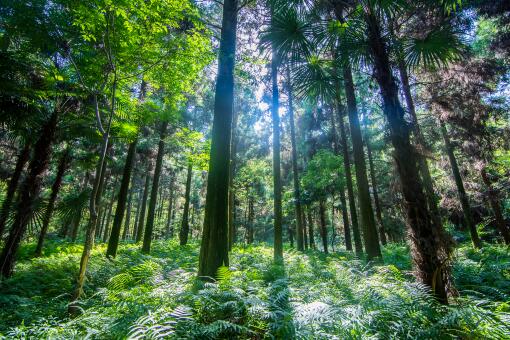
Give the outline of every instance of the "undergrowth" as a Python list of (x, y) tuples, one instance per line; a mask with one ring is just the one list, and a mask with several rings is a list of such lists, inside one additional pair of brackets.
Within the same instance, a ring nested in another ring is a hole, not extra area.
[(94, 339), (151, 339), (164, 338), (187, 339), (445, 339), (455, 338), (476, 339), (510, 339), (510, 259), (508, 247), (488, 245), (481, 250), (473, 250), (468, 245), (459, 247), (455, 254), (454, 278), (459, 295), (450, 306), (441, 306), (431, 298), (428, 289), (413, 281), (408, 249), (402, 245), (391, 245), (384, 248), (385, 265), (370, 265), (356, 259), (349, 253), (337, 253), (327, 256), (314, 250), (302, 254), (287, 248), (284, 268), (272, 264), (272, 248), (262, 245), (238, 247), (233, 250), (230, 268), (220, 268), (216, 282), (196, 282), (198, 244), (180, 247), (175, 241), (155, 243), (151, 256), (140, 254), (139, 245), (123, 244), (116, 259), (110, 261), (104, 257), (105, 245), (98, 245), (94, 250), (80, 316), (74, 319), (67, 319), (66, 310), (81, 250), (81, 246), (51, 241), (43, 258), (30, 259), (32, 244), (25, 245), (14, 277), (0, 284), (0, 337), (68, 339), (88, 337)]

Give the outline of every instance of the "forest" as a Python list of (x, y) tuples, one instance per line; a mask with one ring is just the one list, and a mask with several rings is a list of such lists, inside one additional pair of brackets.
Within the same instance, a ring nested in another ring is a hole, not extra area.
[(0, 6), (0, 339), (510, 339), (510, 0), (2, 0)]

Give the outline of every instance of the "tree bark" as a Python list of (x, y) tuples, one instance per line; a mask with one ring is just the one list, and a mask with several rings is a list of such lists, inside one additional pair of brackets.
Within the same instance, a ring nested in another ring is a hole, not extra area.
[(158, 147), (158, 151), (152, 186), (150, 202), (149, 203), (148, 215), (143, 242), (142, 248), (142, 252), (146, 253), (150, 253), (151, 241), (152, 241), (156, 206), (158, 195), (159, 184), (161, 175), (163, 160), (165, 149), (165, 143), (164, 139), (166, 138), (168, 126), (168, 122), (164, 122), (162, 125), (160, 135), (160, 139)]
[(419, 175), (416, 153), (410, 142), (410, 129), (404, 117), (404, 111), (399, 101), (397, 85), (392, 73), (386, 45), (382, 37), (381, 29), (374, 13), (368, 12), (366, 16), (369, 44), (374, 63), (375, 77), (379, 85), (383, 101), (383, 110), (388, 120), (390, 131), (390, 136), (394, 149), (395, 160), (400, 179), (406, 210), (408, 228), (412, 245), (412, 254), (416, 275), (421, 282), (431, 288), (438, 300), (443, 303), (448, 303), (446, 282), (449, 278), (449, 268), (450, 244), (446, 239), (442, 226), (435, 223), (427, 207), (427, 201)]
[(125, 217), (123, 234), (121, 239), (126, 240), (129, 236), (130, 226), (131, 222), (131, 218), (133, 206), (133, 197), (135, 194), (136, 188), (135, 186), (134, 175), (132, 175), (131, 188), (129, 191), (129, 195), (127, 205), (126, 217)]
[(320, 233), (322, 240), (323, 245), (324, 253), (328, 254), (327, 230), (326, 219), (325, 213), (326, 215), (324, 204), (325, 206), (324, 200), (320, 200), (319, 203), (320, 227), (321, 225)]
[[(421, 131), (417, 117), (409, 83), (409, 78), (405, 64), (403, 60), (400, 60), (398, 66), (403, 90), (407, 108), (413, 120), (413, 133), (416, 139), (418, 145), (422, 152), (426, 152), (429, 148)], [(433, 181), (426, 158), (423, 154), (418, 154), (418, 164), (426, 194), (429, 209), (435, 224), (438, 225), (442, 225), (442, 220), (438, 205), (438, 199), (434, 189)]]
[(165, 237), (169, 239), (173, 238), (172, 217), (173, 212), (174, 196), (174, 177), (171, 178), (170, 186), (170, 190), (168, 206)]
[(310, 205), (308, 205), (306, 210), (307, 210), (308, 229), (309, 235), (309, 239), (310, 249), (316, 249), (316, 247), (314, 237), (314, 233), (313, 220), (311, 210), (312, 209)]
[(59, 115), (57, 110), (55, 110), (43, 127), (39, 138), (34, 147), (34, 152), (29, 166), (28, 173), (20, 189), (19, 200), (15, 217), (8, 236), (4, 244), (4, 247), (0, 255), (0, 276), (7, 278), (12, 275), (16, 259), (16, 255), (27, 226), (33, 213), (34, 202), (37, 198), (40, 192), (42, 175), (47, 168), (51, 154), (51, 147), (55, 137)]
[(376, 211), (376, 216), (379, 226), (379, 230), (380, 238), (382, 245), (387, 245), (386, 233), (382, 217), (382, 211), (378, 193), (376, 176), (375, 173), (375, 168), (372, 153), (372, 149), (370, 143), (370, 139), (369, 141), (368, 136), (365, 141), (367, 148), (367, 154), (369, 162), (369, 171), (371, 179), (374, 202), (375, 207)]
[(350, 66), (346, 65), (343, 69), (344, 84), (347, 101), (347, 109), (350, 126), (351, 138), (353, 150), (358, 197), (358, 202), (360, 209), (361, 222), (363, 230), (363, 237), (368, 261), (376, 258), (382, 259), (377, 230), (371, 200), (367, 175), (366, 166), (363, 148), (363, 142), (357, 108), (353, 78)]
[(68, 147), (64, 152), (60, 160), (57, 171), (56, 177), (52, 186), (51, 191), (50, 198), (47, 205), (44, 217), (43, 218), (43, 222), (39, 236), (38, 241), (34, 255), (36, 257), (40, 257), (42, 253), (44, 242), (53, 213), (56, 200), (61, 187), (62, 181), (69, 162), (70, 156), (70, 150)]
[(455, 181), (459, 198), (463, 211), (464, 218), (470, 234), (473, 245), (476, 248), (481, 248), (482, 244), (478, 234), (476, 228), (473, 218), (472, 212), (467, 194), (466, 194), (462, 178), (450, 139), (448, 135), (448, 132), (444, 122), (440, 121), (441, 128), (441, 132), (444, 140), (445, 146), (446, 151), (449, 158), (453, 176)]
[(105, 215), (106, 219), (106, 223), (104, 223), (103, 228), (103, 235), (102, 242), (105, 243), (108, 241), (110, 229), (110, 225), (112, 214), (113, 207), (116, 195), (116, 193), (117, 177), (116, 177), (112, 186), (112, 191), (110, 200), (108, 204), (108, 208), (107, 215)]
[(2, 239), (5, 229), (7, 220), (11, 209), (12, 203), (14, 199), (15, 193), (17, 188), (25, 165), (28, 161), (30, 157), (30, 152), (31, 144), (27, 140), (23, 148), (18, 156), (15, 168), (13, 173), (10, 179), (5, 198), (2, 204), (2, 207), (0, 213), (0, 240)]
[(301, 218), (303, 222), (303, 232), (304, 246), (304, 250), (307, 250), (308, 248), (308, 241), (307, 224), (305, 214), (305, 206), (302, 207), (301, 216), (302, 214)]
[(218, 268), (229, 264), (228, 251), (228, 196), (229, 168), (234, 92), (234, 71), (236, 44), (238, 0), (224, 0), (222, 26), (216, 85), (210, 164), (207, 185), (207, 191), (204, 224), (200, 255), (198, 276), (208, 279), (216, 276)]
[[(129, 187), (131, 180), (131, 175), (135, 157), (137, 144), (138, 140), (136, 139), (130, 143), (127, 154), (117, 201), (117, 205), (113, 224), (106, 252), (106, 256), (115, 257), (117, 252), (119, 241), (122, 223), (126, 207), (128, 197)], [(127, 218), (127, 225), (129, 225), (129, 215)], [(128, 209), (128, 216), (131, 210)]]
[(145, 217), (149, 192), (150, 182), (151, 178), (150, 174), (152, 170), (152, 164), (151, 160), (147, 160), (148, 164), (148, 167), (146, 175), (144, 189), (142, 199), (142, 203), (141, 210), (139, 216), (138, 224), (137, 229), (135, 241), (136, 243), (141, 242), (145, 224)]
[(273, 173), (274, 195), (274, 258), (275, 262), (283, 262), (283, 240), (282, 217), (282, 193), (281, 176), (280, 153), (280, 128), (279, 105), (278, 72), (278, 66), (277, 57), (273, 48), (273, 54), (271, 64), (272, 92), (272, 105), (271, 110), (272, 116), (273, 138)]
[(189, 217), (190, 195), (191, 189), (192, 171), (193, 169), (191, 160), (188, 163), (187, 176), (185, 192), (185, 202), (183, 211), (181, 227), (179, 235), (180, 245), (186, 245), (188, 241), (189, 233)]

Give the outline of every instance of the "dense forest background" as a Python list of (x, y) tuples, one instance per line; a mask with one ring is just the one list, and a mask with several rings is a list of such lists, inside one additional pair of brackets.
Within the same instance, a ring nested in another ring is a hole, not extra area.
[(509, 339), (510, 335), (510, 2), (503, 0), (117, 0), (3, 0), (0, 13), (0, 338), (328, 339)]

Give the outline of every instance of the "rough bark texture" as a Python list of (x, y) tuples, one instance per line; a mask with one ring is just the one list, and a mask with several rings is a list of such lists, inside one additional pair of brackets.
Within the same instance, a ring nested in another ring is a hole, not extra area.
[(288, 109), (290, 126), (290, 132), (292, 151), (292, 162), (293, 176), (294, 196), (295, 209), (296, 225), (296, 236), (297, 250), (302, 251), (304, 250), (304, 232), (302, 216), (302, 210), (300, 186), (297, 159), (297, 147), (295, 131), (295, 125), (293, 103), (293, 93), (290, 70), (287, 68), (288, 88), (288, 95), (289, 105)]
[(15, 217), (8, 236), (4, 244), (4, 247), (0, 255), (0, 275), (6, 278), (11, 276), (13, 272), (15, 261), (15, 257), (19, 248), (21, 240), (26, 230), (28, 224), (33, 213), (34, 202), (37, 198), (40, 192), (42, 176), (48, 165), (51, 154), (51, 149), (55, 136), (59, 114), (55, 109), (43, 127), (39, 138), (34, 147), (33, 157), (30, 162), (28, 173), (20, 189), (19, 200)]
[(430, 287), (441, 303), (447, 303), (447, 283), (449, 279), (449, 267), (450, 245), (447, 241), (441, 225), (436, 225), (427, 207), (427, 201), (419, 175), (416, 153), (410, 142), (410, 128), (404, 117), (404, 111), (399, 101), (397, 85), (392, 73), (388, 54), (377, 19), (373, 13), (367, 12), (366, 17), (370, 49), (374, 62), (375, 77), (379, 85), (383, 101), (383, 109), (389, 124), (391, 141), (394, 148), (394, 157), (401, 184), (405, 205), (408, 229), (410, 236), (415, 273), (418, 279), (424, 284)]
[(44, 242), (53, 213), (56, 200), (61, 187), (62, 181), (69, 162), (70, 156), (70, 149), (66, 149), (59, 162), (55, 179), (52, 186), (50, 196), (43, 219), (43, 223), (41, 229), (38, 239), (38, 241), (34, 255), (36, 257), (41, 256)]
[(151, 196), (149, 204), (147, 220), (144, 237), (143, 239), (142, 252), (149, 254), (150, 250), (153, 233), (156, 209), (156, 205), (158, 197), (158, 193), (160, 180), (162, 170), (163, 158), (165, 150), (165, 143), (164, 139), (166, 138), (168, 126), (167, 121), (162, 124), (160, 135), (160, 140), (158, 146), (158, 151), (151, 192)]
[(236, 44), (238, 0), (225, 0), (223, 4), (223, 14), (218, 66), (218, 74), (216, 84), (214, 113), (212, 135), (211, 153), (207, 186), (206, 202), (204, 223), (200, 254), (198, 276), (205, 278), (215, 277), (219, 267), (229, 265), (228, 250), (228, 193), (230, 148), (234, 93), (234, 71)]
[(482, 244), (476, 229), (468, 197), (465, 191), (463, 181), (449, 136), (445, 125), (441, 120), (441, 132), (444, 140), (446, 152), (448, 156), (452, 170), (452, 174), (456, 185), (459, 198), (463, 211), (464, 219), (469, 230), (473, 246), (477, 248), (481, 248)]
[(15, 168), (13, 173), (10, 179), (5, 198), (2, 204), (2, 207), (0, 213), (0, 240), (4, 233), (7, 221), (11, 208), (15, 193), (17, 188), (25, 165), (28, 161), (30, 157), (30, 144), (27, 140), (23, 148), (18, 156)]
[(131, 181), (131, 175), (136, 153), (137, 139), (135, 139), (129, 146), (124, 167), (123, 174), (119, 191), (116, 210), (113, 224), (107, 248), (106, 255), (112, 257), (116, 256), (120, 235), (123, 217), (125, 212), (129, 189), (129, 185)]
[(189, 162), (187, 171), (187, 175), (185, 191), (185, 200), (182, 218), (180, 233), (179, 232), (180, 245), (186, 245), (188, 241), (189, 233), (189, 218), (190, 196), (191, 190), (192, 170), (193, 170), (191, 161)]
[(346, 65), (343, 69), (344, 84), (347, 101), (347, 109), (350, 126), (351, 138), (353, 149), (358, 198), (358, 202), (360, 210), (361, 222), (366, 255), (368, 260), (376, 258), (382, 258), (379, 241), (369, 189), (361, 130), (358, 114), (353, 80), (350, 66)]
[(375, 168), (372, 154), (372, 150), (369, 139), (367, 137), (365, 141), (367, 148), (367, 154), (369, 162), (369, 171), (371, 179), (372, 185), (372, 189), (376, 214), (377, 221), (379, 225), (379, 230), (380, 240), (382, 245), (386, 245), (387, 241), (386, 237), (386, 233), (382, 217), (382, 211), (378, 193), (376, 176), (375, 173)]

